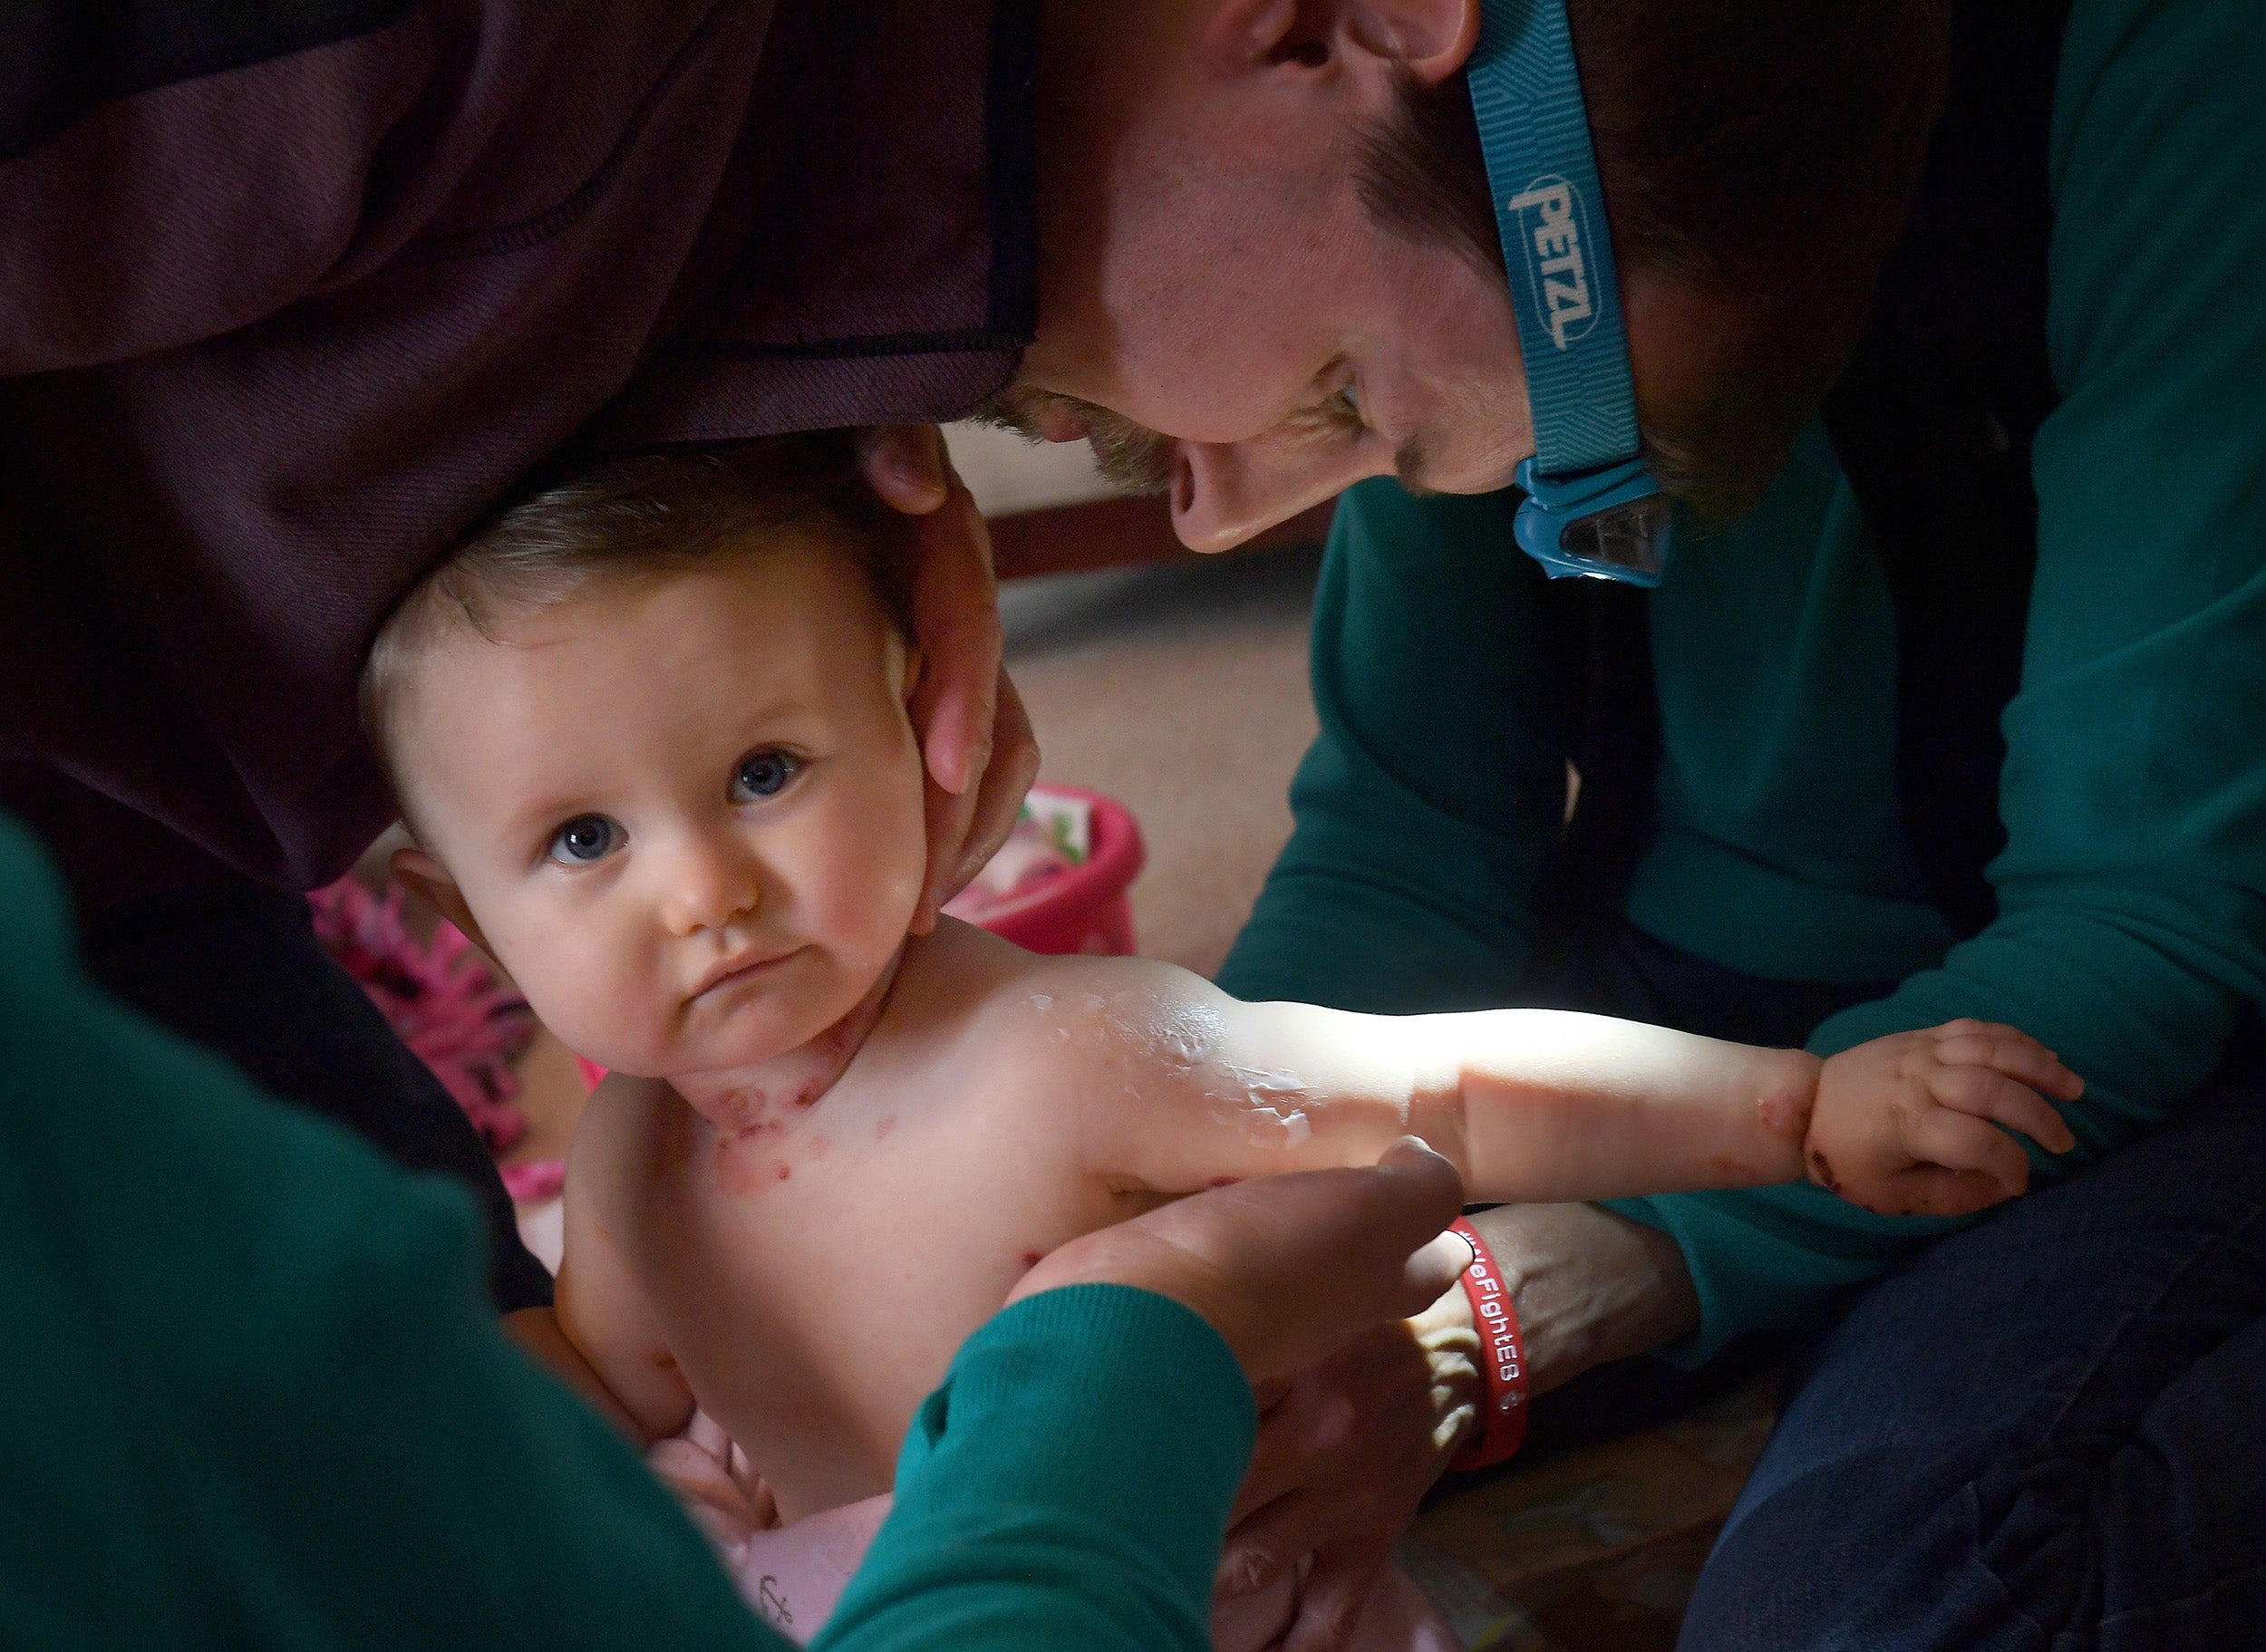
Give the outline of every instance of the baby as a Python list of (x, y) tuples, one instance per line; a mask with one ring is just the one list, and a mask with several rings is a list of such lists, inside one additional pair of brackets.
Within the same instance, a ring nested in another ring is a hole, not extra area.
[(2000, 1124), (2065, 1152), (2070, 1134), (2039, 1093), (2074, 1100), (2081, 1086), (2050, 1054), (2014, 1029), (1966, 1023), (1883, 1039), (1826, 1060), (1574, 1014), (1522, 1010), (1384, 1019), (1295, 1004), (1239, 1004), (1189, 972), (1152, 960), (1037, 957), (950, 919), (913, 935), (925, 860), (923, 761), (906, 709), (922, 668), (901, 617), (901, 537), (832, 438), (620, 460), (515, 507), (411, 594), (380, 635), (365, 674), (365, 710), (416, 843), (394, 865), (499, 961), (559, 1038), (613, 1072), (591, 1099), (569, 1167), (557, 1323), (646, 1441), (675, 1434), (702, 1407), (761, 1471), (789, 1522), (885, 1494), (906, 1426), (963, 1341), (1051, 1249), (1168, 1200), (1244, 1176), (1370, 1162), (1413, 1132), (1458, 1164), (1474, 1201), (1565, 1201), (1816, 1178), (1881, 1211), (1970, 1210), (2023, 1189), (2028, 1161)]

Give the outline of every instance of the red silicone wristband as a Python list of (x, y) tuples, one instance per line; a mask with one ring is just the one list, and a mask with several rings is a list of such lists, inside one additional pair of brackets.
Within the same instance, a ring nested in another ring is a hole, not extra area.
[(1524, 1351), (1507, 1284), (1488, 1249), (1467, 1222), (1459, 1219), (1450, 1227), (1471, 1245), (1475, 1261), (1461, 1278), (1479, 1337), (1481, 1366), (1486, 1383), (1482, 1425), (1451, 1461), (1451, 1467), (1462, 1473), (1489, 1467), (1509, 1459), (1521, 1445), (1525, 1431), (1529, 1394)]

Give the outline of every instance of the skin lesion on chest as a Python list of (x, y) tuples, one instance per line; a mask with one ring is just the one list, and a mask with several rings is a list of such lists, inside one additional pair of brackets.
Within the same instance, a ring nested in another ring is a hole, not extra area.
[(835, 1145), (828, 1133), (813, 1127), (807, 1113), (798, 1119), (791, 1106), (734, 1102), (722, 1125), (702, 1116), (680, 1097), (668, 1095), (659, 1098), (646, 1131), (646, 1180), (664, 1198), (705, 1183), (732, 1200), (757, 1195), (790, 1181), (797, 1165), (826, 1159)]
[(682, 1080), (665, 1103), (676, 1116), (662, 1134), (683, 1130), (692, 1145), (689, 1150), (672, 1143), (662, 1154), (665, 1174), (681, 1177), (689, 1160), (704, 1161), (711, 1186), (729, 1199), (741, 1200), (775, 1190), (844, 1147), (878, 1145), (895, 1126), (894, 1112), (870, 1123), (872, 1107), (844, 1080), (885, 1006), (886, 978), (866, 1005), (808, 1044), (742, 1072)]
[(742, 1111), (731, 1128), (722, 1127), (704, 1120), (679, 1103), (676, 1118), (664, 1129), (659, 1153), (661, 1179), (675, 1183), (701, 1159), (715, 1189), (729, 1199), (741, 1200), (771, 1192), (821, 1164), (856, 1164), (861, 1155), (881, 1148), (897, 1130), (898, 1115), (892, 1109), (875, 1118), (822, 1116), (810, 1109), (817, 1097), (775, 1097)]
[(822, 1130), (794, 1128), (782, 1120), (770, 1119), (740, 1132), (716, 1134), (712, 1151), (715, 1186), (729, 1198), (742, 1199), (758, 1195), (790, 1182), (797, 1171), (829, 1158), (835, 1145), (832, 1137)]

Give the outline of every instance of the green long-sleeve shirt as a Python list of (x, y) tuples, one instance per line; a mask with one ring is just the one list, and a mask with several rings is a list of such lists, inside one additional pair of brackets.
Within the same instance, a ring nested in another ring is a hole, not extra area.
[[(1688, 546), (1649, 604), (1666, 756), (1658, 779), (1663, 825), (1628, 894), (1627, 916), (1655, 937), (1765, 979), (1903, 983), (1816, 1029), (1818, 1053), (1967, 1014), (2019, 1024), (2058, 1050), (2090, 1087), (2067, 1114), (2080, 1149), (2039, 1171), (2061, 1176), (2163, 1116), (2211, 1071), (2240, 1016), (2266, 1002), (2266, 7), (2219, 0), (2077, 0), (2065, 40), (2051, 132), (2050, 362), (2063, 400), (2035, 442), (2039, 548), (2019, 694), (2008, 709), (2000, 805), (2009, 845), (1990, 869), (2001, 913), (1984, 932), (1959, 945), (1928, 901), (1900, 820), (1893, 757), (1894, 614), (1864, 521), (1821, 431), (1807, 432), (1758, 512), (1724, 535)], [(1220, 979), (1232, 992), (1400, 1011), (1511, 1000), (1532, 942), (1531, 894), (1563, 805), (1564, 741), (1538, 715), (1537, 576), (1511, 543), (1513, 497), (1414, 500), (1383, 482), (1348, 494), (1327, 555), (1315, 617), (1313, 685), (1322, 730), (1294, 785), (1297, 827)], [(1700, 1290), (1702, 1329), (1678, 1355), (1700, 1357), (1741, 1328), (1787, 1322), (1829, 1290), (1878, 1272), (1943, 1224), (1874, 1218), (1808, 1185), (1627, 1201), (1620, 1208), (1678, 1238)]]
[[(479, 1225), (460, 1190), (397, 1170), (340, 1129), (261, 1097), (224, 1062), (188, 1048), (92, 990), (76, 971), (61, 888), (27, 834), (0, 816), (0, 1646), (251, 1648), (784, 1647), (741, 1604), (703, 1542), (623, 1442), (502, 1338), (486, 1307)], [(1040, 1295), (1002, 1314), (968, 1343), (907, 1440), (892, 1517), (820, 1642), (836, 1652), (927, 1648), (1209, 1647), (1206, 1611), (1221, 1533), (1256, 1429), (1249, 1387), (1210, 1327), (1165, 1299), (1113, 1286)]]

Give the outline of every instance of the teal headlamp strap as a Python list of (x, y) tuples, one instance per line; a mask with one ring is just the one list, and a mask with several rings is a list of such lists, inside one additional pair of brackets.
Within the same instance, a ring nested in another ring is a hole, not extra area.
[(1633, 387), (1610, 237), (1564, 0), (1481, 0), (1481, 36), (1466, 69), (1514, 297), (1538, 450), (1516, 478), (1529, 497), (1516, 518), (1517, 541), (1554, 576), (1582, 574), (1652, 586), (1664, 573), (1673, 537), (1670, 506), (1642, 465)]

